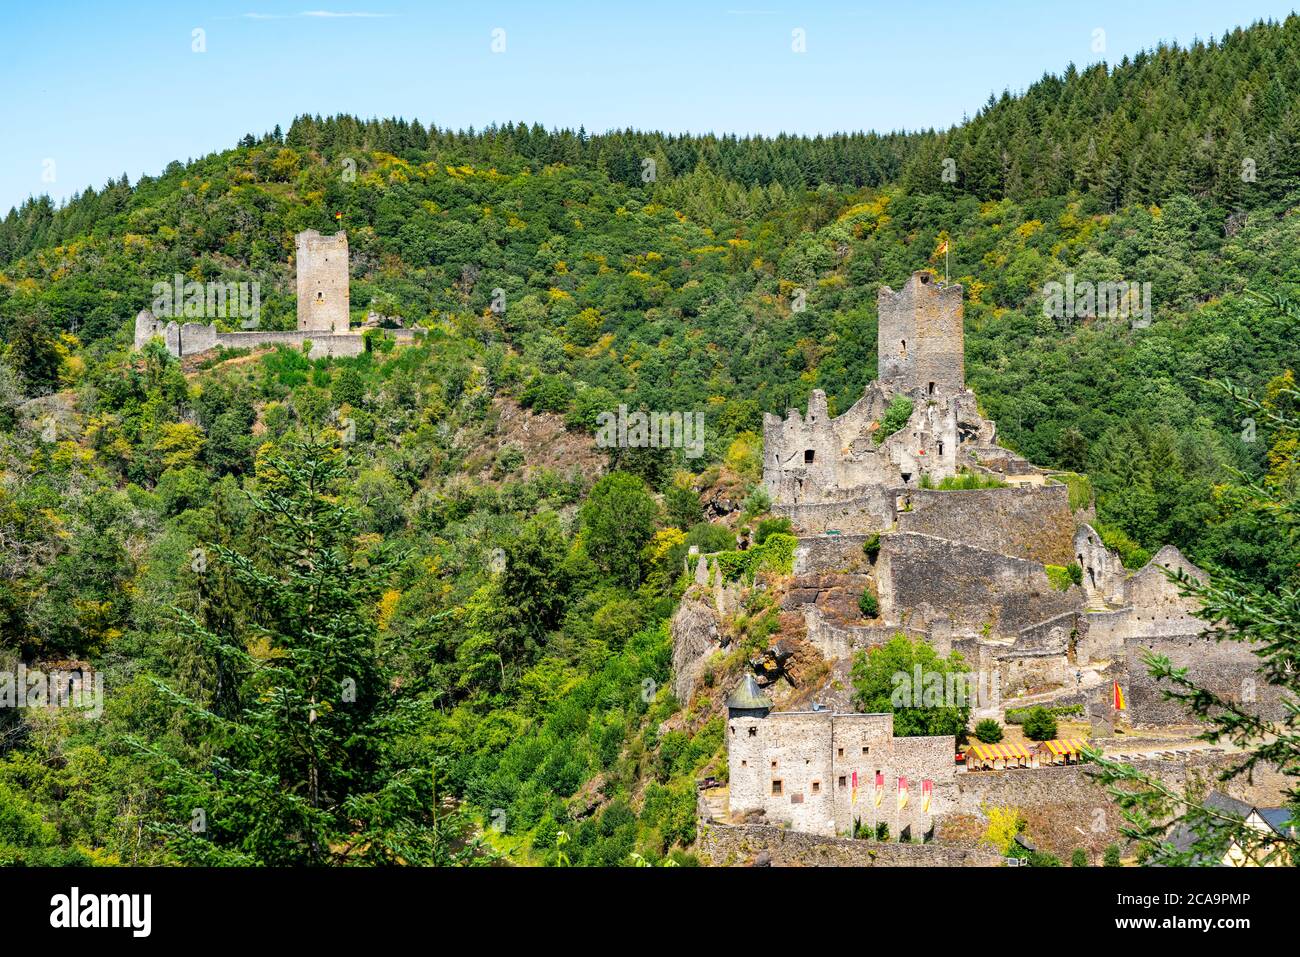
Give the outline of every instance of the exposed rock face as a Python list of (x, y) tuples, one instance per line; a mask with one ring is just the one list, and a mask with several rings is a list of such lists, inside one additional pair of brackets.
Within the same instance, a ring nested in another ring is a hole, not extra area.
[(692, 588), (683, 599), (671, 622), (674, 695), (683, 706), (689, 701), (709, 657), (722, 646), (722, 632), (715, 608), (707, 593)]
[(813, 605), (838, 624), (861, 624), (862, 618), (858, 599), (869, 586), (869, 576), (862, 574), (840, 574), (826, 573), (797, 576), (792, 582), (782, 601), (782, 610), (797, 610), (806, 605)]

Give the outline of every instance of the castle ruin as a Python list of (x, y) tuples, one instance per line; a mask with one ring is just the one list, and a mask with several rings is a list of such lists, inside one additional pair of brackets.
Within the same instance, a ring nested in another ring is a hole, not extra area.
[[(1003, 717), (1006, 707), (1081, 705), (1101, 738), (1113, 732), (1110, 691), (1117, 681), (1128, 696), (1126, 719), (1133, 727), (1157, 727), (1189, 720), (1177, 703), (1165, 701), (1142, 663), (1146, 651), (1167, 655), (1199, 684), (1272, 718), (1283, 710), (1275, 688), (1256, 678), (1257, 660), (1247, 646), (1205, 638), (1195, 599), (1183, 597), (1168, 571), (1204, 581), (1205, 575), (1173, 546), (1163, 547), (1142, 569), (1126, 569), (1093, 526), (1092, 502), (1071, 498), (1072, 475), (1039, 468), (999, 444), (995, 422), (983, 417), (964, 379), (962, 289), (919, 271), (898, 291), (879, 290), (878, 375), (852, 407), (832, 418), (824, 392), (813, 390), (805, 414), (765, 415), (763, 480), (775, 513), (789, 518), (798, 539), (792, 577), (780, 589), (781, 612), (803, 618), (800, 636), (830, 665), (832, 678), (796, 694), (801, 704), (782, 712), (748, 676), (728, 703), (729, 814), (732, 824), (752, 818), (818, 834), (843, 836), (865, 820), (922, 837), (946, 811), (954, 775), (954, 738), (894, 738), (891, 715), (848, 714), (851, 700), (842, 689), (852, 657), (900, 634), (927, 641), (941, 656), (957, 650), (992, 699), (977, 702), (971, 718)], [(721, 623), (727, 608), (697, 582), (674, 620), (674, 664), (684, 702), (713, 645), (705, 612), (711, 602)], [(853, 774), (873, 788), (882, 773), (892, 792), (928, 780), (929, 815), (860, 816), (852, 794)], [(864, 619), (856, 599), (866, 590), (875, 593), (878, 614)], [(911, 405), (906, 421), (882, 433), (889, 409)], [(806, 708), (810, 694), (839, 699), (835, 706)]]
[(358, 356), (366, 349), (362, 332), (350, 329), (349, 257), (346, 233), (341, 231), (332, 236), (324, 236), (315, 230), (307, 230), (295, 235), (297, 299), (297, 329), (281, 331), (242, 329), (238, 331), (219, 330), (216, 323), (164, 321), (147, 308), (136, 316), (133, 345), (138, 351), (154, 337), (161, 338), (169, 354), (178, 358), (204, 353), (219, 348), (255, 348), (282, 345), (299, 348), (309, 344), (311, 358)]
[(301, 332), (323, 332), (333, 335), (347, 335), (349, 331), (349, 257), (346, 233), (341, 231), (332, 236), (324, 236), (315, 230), (307, 230), (295, 235), (297, 291), (297, 329)]
[(895, 838), (924, 840), (931, 834), (935, 821), (955, 803), (954, 736), (893, 737), (893, 714), (838, 713), (829, 709), (778, 712), (750, 675), (727, 700), (727, 737), (729, 760), (729, 810), (733, 821), (755, 816), (766, 823), (784, 825), (798, 831), (833, 836), (884, 825)]

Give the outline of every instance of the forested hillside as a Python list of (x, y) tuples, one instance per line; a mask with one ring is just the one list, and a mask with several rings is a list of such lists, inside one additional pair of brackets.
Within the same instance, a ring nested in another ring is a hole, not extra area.
[[(842, 413), (875, 374), (876, 290), (927, 267), (965, 286), (967, 379), (1007, 444), (1035, 463), (1087, 473), (1096, 492), (1099, 528), (1133, 565), (1169, 541), (1200, 565), (1294, 586), (1298, 555), (1244, 488), (1257, 479), (1293, 498), (1285, 454), (1297, 437), (1270, 425), (1269, 410), (1291, 407), (1298, 355), (1292, 289), (1300, 273), (1300, 18), (1185, 48), (1163, 47), (1117, 65), (1048, 77), (949, 131), (768, 139), (551, 131), (521, 124), (460, 133), (405, 121), (310, 117), (132, 185), (124, 177), (56, 208), (45, 198), (26, 203), (0, 226), (0, 661), (88, 662), (107, 675), (103, 719), (0, 709), (0, 860), (246, 863), (454, 862), (477, 853), (463, 840), (470, 819), (499, 824), (518, 861), (611, 864), (683, 854), (694, 833), (695, 777), (722, 753), (721, 723), (693, 725), (670, 694), (668, 630), (688, 545), (714, 550), (757, 528), (768, 506), (759, 486), (762, 414), (802, 406), (816, 388)], [(177, 361), (156, 345), (131, 353), (132, 318), (171, 277), (262, 284), (262, 328), (294, 327), (293, 234), (306, 228), (349, 233), (354, 322), (372, 309), (428, 331), (410, 347), (375, 337), (361, 358), (312, 361), (291, 350)], [(595, 416), (618, 407), (704, 413), (708, 439), (701, 459), (670, 449), (594, 449)], [(1044, 314), (1044, 285), (1068, 281), (1151, 283), (1151, 324)], [(1227, 379), (1265, 403), (1250, 421), (1213, 381)], [(547, 457), (528, 429), (566, 433), (565, 455)], [(747, 628), (773, 628), (771, 611), (756, 607)]]

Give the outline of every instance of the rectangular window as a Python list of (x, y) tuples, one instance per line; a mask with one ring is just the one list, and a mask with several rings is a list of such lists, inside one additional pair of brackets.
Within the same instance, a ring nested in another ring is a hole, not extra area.
[(815, 450), (811, 449), (805, 450), (804, 459), (805, 464), (813, 464), (815, 457)]
[(771, 787), (773, 796), (781, 796), (783, 792), (783, 782), (779, 779), (773, 779)]
[(869, 754), (869, 746), (864, 745), (862, 748), (862, 754), (865, 755)]
[(846, 786), (847, 782), (846, 776), (842, 775), (838, 777), (838, 786), (842, 788)]
[(820, 793), (820, 781), (813, 781), (811, 785), (811, 791), (814, 795)]
[(837, 755), (840, 759), (844, 757), (844, 749), (845, 748), (841, 747), (837, 749)]

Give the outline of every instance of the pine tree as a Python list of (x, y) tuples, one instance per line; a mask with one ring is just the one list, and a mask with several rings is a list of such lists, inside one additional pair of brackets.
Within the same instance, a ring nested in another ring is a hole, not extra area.
[(200, 864), (313, 865), (371, 863), (443, 864), (471, 862), (479, 857), (477, 841), (464, 842), (469, 825), (458, 810), (439, 807), (432, 768), (409, 767), (391, 757), (390, 746), (411, 729), (412, 707), (397, 697), (375, 647), (374, 605), (392, 557), (382, 545), (362, 553), (353, 539), (351, 517), (334, 499), (345, 467), (337, 448), (307, 441), (259, 468), (262, 489), (251, 505), (264, 525), (260, 554), (253, 555), (216, 543), (209, 551), (242, 590), (253, 613), (246, 621), (221, 620), (219, 629), (178, 611), (182, 636), (236, 667), (243, 709), (228, 718), (159, 682), (163, 695), (206, 730), (197, 750), (211, 756), (195, 765), (153, 743), (134, 743), (160, 763), (171, 819), (156, 826), (182, 861)]

